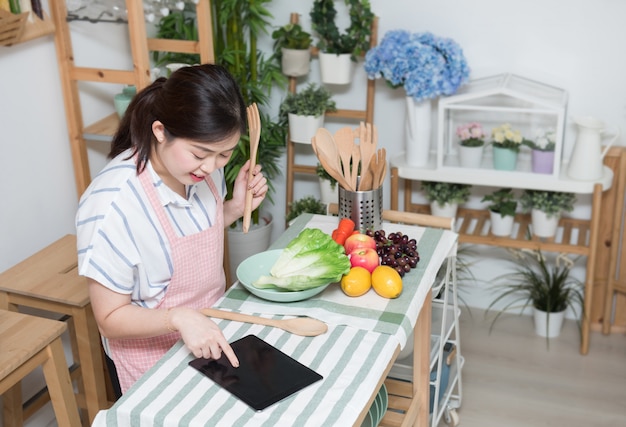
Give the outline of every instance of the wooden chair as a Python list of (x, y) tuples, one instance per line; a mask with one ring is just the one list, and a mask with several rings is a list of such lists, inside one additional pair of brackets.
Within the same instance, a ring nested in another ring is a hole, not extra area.
[[(0, 274), (0, 309), (17, 312), (19, 307), (25, 307), (63, 315), (68, 320), (75, 368), (71, 375), (73, 379), (78, 379), (78, 406), (87, 410), (86, 424), (90, 425), (99, 410), (108, 408), (110, 404), (107, 395), (105, 368), (99, 332), (92, 312), (86, 279), (77, 274), (76, 236), (67, 235), (4, 272)], [(49, 400), (48, 394), (44, 393), (41, 397), (24, 409), (24, 418), (27, 418)]]
[[(66, 323), (30, 315), (0, 310), (0, 394), (4, 395), (8, 390), (15, 391), (16, 385), (18, 390), (20, 381), (37, 367), (41, 365), (58, 424), (62, 426), (80, 426), (81, 423), (60, 336), (67, 328)], [(14, 412), (5, 412), (4, 426), (8, 427), (22, 424), (21, 400), (18, 410)], [(5, 398), (13, 402), (10, 392)]]

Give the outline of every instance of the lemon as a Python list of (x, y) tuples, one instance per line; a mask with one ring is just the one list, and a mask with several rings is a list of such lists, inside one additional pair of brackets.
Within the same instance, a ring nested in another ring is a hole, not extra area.
[(371, 277), (371, 282), (374, 289), (380, 296), (391, 299), (396, 298), (402, 293), (403, 286), (402, 283), (402, 279), (398, 272), (393, 267), (382, 265), (373, 270)]
[(342, 277), (341, 284), (341, 288), (346, 295), (353, 297), (361, 296), (368, 292), (371, 287), (371, 275), (369, 271), (363, 267), (357, 266), (351, 268), (348, 273)]

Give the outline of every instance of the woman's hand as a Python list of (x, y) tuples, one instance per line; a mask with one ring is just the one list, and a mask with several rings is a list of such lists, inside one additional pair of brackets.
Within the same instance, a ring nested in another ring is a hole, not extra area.
[(231, 224), (243, 216), (245, 204), (246, 192), (250, 189), (253, 195), (252, 206), (252, 211), (258, 208), (268, 192), (267, 180), (261, 171), (261, 165), (255, 165), (253, 172), (253, 178), (248, 186), (248, 172), (250, 168), (250, 161), (248, 160), (240, 170), (235, 181), (233, 191), (233, 197), (228, 201), (224, 203), (224, 221), (226, 226)]
[(183, 340), (186, 345), (195, 357), (200, 357), (208, 359), (219, 359), (223, 352), (229, 360), (231, 364), (235, 368), (239, 366), (239, 362), (235, 354), (230, 345), (217, 325), (210, 319), (198, 311), (189, 308), (181, 307), (169, 309), (167, 320), (169, 325), (180, 332)]

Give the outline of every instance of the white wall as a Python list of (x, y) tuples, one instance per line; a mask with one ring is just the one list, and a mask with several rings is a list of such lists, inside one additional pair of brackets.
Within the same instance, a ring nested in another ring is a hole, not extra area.
[[(626, 53), (623, 44), (626, 34), (623, 18), (626, 14), (626, 2), (619, 0), (473, 0), (408, 1), (388, 0), (371, 0), (372, 9), (379, 18), (379, 39), (390, 29), (426, 31), (453, 38), (464, 48), (474, 78), (505, 72), (512, 72), (567, 89), (570, 95), (569, 112), (570, 116), (593, 115), (626, 131)], [(0, 163), (0, 272), (8, 268), (65, 234), (73, 232), (73, 219), (77, 202), (53, 41), (50, 36), (16, 46), (0, 48), (0, 129), (2, 137)], [(98, 66), (110, 68), (131, 66), (125, 37), (126, 26), (115, 24), (94, 24), (73, 22), (71, 26), (78, 65)], [(379, 144), (393, 154), (403, 150), (403, 91), (391, 90), (381, 80), (376, 87), (375, 122), (379, 131)], [(85, 90), (85, 123), (90, 122), (113, 111), (112, 96), (120, 87), (90, 85)], [(310, 29), (310, 1), (274, 0), (270, 6), (277, 26), (288, 22), (290, 13), (300, 13), (303, 26)], [(336, 91), (339, 108), (360, 108), (364, 105), (365, 79), (360, 63), (353, 86)], [(284, 176), (277, 180), (276, 205), (271, 209), (276, 219), (273, 236), (280, 234), (285, 203)], [(98, 143), (90, 143), (90, 155), (93, 175), (104, 165), (107, 148)], [(482, 277), (487, 280), (502, 271), (501, 263), (489, 261), (503, 251), (496, 251), (489, 259), (480, 261)], [(296, 183), (296, 199), (310, 193), (318, 194), (317, 182), (303, 178)], [(313, 61), (311, 75), (300, 83), (318, 80), (317, 61)], [(576, 131), (568, 124), (565, 145), (571, 145)], [(314, 158), (301, 149), (298, 161), (314, 163)], [(472, 305), (484, 306), (485, 299), (464, 297)], [(276, 91), (273, 99), (276, 106), (284, 94)], [(388, 182), (385, 188), (385, 206), (389, 204)], [(267, 37), (262, 46), (269, 49), (272, 41)], [(578, 214), (586, 215), (584, 199)], [(337, 1), (337, 8), (343, 11), (343, 2)]]

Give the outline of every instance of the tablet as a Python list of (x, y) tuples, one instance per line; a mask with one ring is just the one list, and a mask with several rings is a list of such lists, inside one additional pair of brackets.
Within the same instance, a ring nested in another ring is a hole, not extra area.
[(313, 383), (322, 379), (321, 375), (254, 335), (248, 335), (230, 344), (241, 363), (239, 368), (233, 368), (224, 354), (218, 360), (199, 358), (189, 361), (190, 365), (254, 409), (259, 411), (291, 395)]

